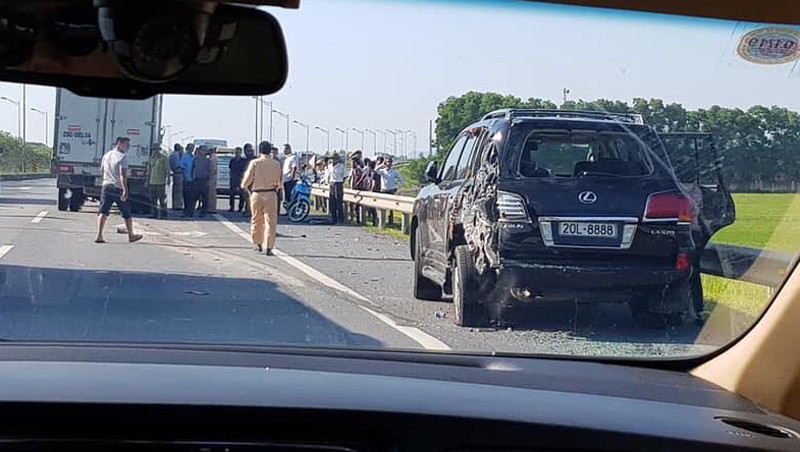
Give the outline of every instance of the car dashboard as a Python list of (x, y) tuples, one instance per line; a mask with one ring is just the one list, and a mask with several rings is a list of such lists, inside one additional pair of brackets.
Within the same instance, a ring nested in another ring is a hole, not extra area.
[(0, 354), (0, 451), (149, 452), (155, 450), (190, 452), (328, 452), (581, 451), (800, 450), (799, 423), (768, 412), (739, 397), (684, 373), (582, 361), (332, 350), (311, 352), (303, 349), (240, 350), (96, 346), (4, 346)]

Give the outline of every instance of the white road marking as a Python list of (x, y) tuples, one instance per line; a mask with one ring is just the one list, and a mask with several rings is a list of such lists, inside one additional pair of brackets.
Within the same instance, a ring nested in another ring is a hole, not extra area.
[(40, 223), (49, 212), (47, 211), (41, 211), (36, 217), (32, 219), (31, 223), (37, 224)]
[(364, 306), (358, 306), (362, 309), (376, 317), (384, 323), (406, 335), (427, 349), (444, 351), (452, 349), (448, 345), (431, 335), (415, 327), (413, 327), (398, 325), (394, 320), (387, 316), (372, 310)]
[(6, 255), (13, 247), (13, 245), (4, 245), (0, 246), (0, 259)]
[[(447, 344), (415, 327), (398, 325), (394, 320), (387, 316), (359, 304), (360, 308), (377, 318), (387, 325), (403, 334), (418, 343), (426, 349), (435, 350), (452, 350)], [(321, 284), (351, 296), (361, 301), (372, 304), (369, 299), (304, 263), (274, 248), (275, 256), (304, 273)], [(249, 242), (251, 241), (251, 236), (220, 214), (214, 214), (215, 218), (230, 230)]]
[(186, 232), (176, 232), (172, 233), (173, 235), (185, 237), (196, 238), (200, 238), (207, 235), (207, 233), (199, 231), (190, 231)]

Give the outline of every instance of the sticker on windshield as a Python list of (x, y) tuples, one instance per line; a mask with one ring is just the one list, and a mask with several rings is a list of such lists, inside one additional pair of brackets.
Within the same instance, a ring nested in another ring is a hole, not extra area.
[(800, 57), (800, 31), (794, 29), (769, 27), (752, 30), (743, 36), (738, 47), (738, 54), (747, 61), (759, 64), (781, 64), (791, 62)]

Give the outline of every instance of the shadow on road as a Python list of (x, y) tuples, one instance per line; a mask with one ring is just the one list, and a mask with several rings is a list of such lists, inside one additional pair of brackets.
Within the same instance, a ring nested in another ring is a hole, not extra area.
[(646, 344), (661, 343), (692, 344), (697, 342), (703, 327), (696, 324), (690, 319), (686, 318), (681, 326), (669, 326), (661, 328), (650, 328), (636, 324), (626, 303), (577, 303), (544, 303), (515, 308), (511, 314), (514, 318), (513, 329), (517, 331), (523, 330), (557, 332), (565, 332), (571, 337), (594, 341), (638, 343)]
[(375, 339), (349, 331), (282, 291), (271, 281), (185, 275), (55, 269), (0, 265), (0, 336), (10, 340), (144, 342), (332, 346), (381, 348), (382, 344)]
[(55, 200), (51, 198), (20, 197), (8, 197), (4, 195), (0, 199), (0, 205), (38, 205), (55, 206), (56, 204)]

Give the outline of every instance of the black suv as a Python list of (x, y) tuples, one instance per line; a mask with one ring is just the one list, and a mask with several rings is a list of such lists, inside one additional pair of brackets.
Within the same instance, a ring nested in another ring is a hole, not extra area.
[[(490, 113), (460, 133), (440, 170), (434, 161), (426, 169), (426, 177), (431, 183), (419, 193), (414, 206), (411, 227), (411, 249), (415, 263), (414, 296), (420, 299), (441, 299), (443, 292), (452, 293), (458, 325), (478, 326), (489, 321), (509, 320), (508, 310), (516, 305), (541, 301), (600, 302), (613, 301), (628, 302), (637, 322), (669, 324), (679, 323), (683, 314), (702, 310), (702, 292), (699, 274), (699, 254), (713, 232), (734, 221), (733, 202), (721, 179), (714, 148), (709, 171), (700, 170), (697, 142), (701, 134), (674, 136), (683, 171), (677, 174), (659, 135), (637, 115), (579, 111), (506, 109)], [(691, 176), (690, 149), (694, 149), (694, 171), (716, 177), (713, 187)]]

